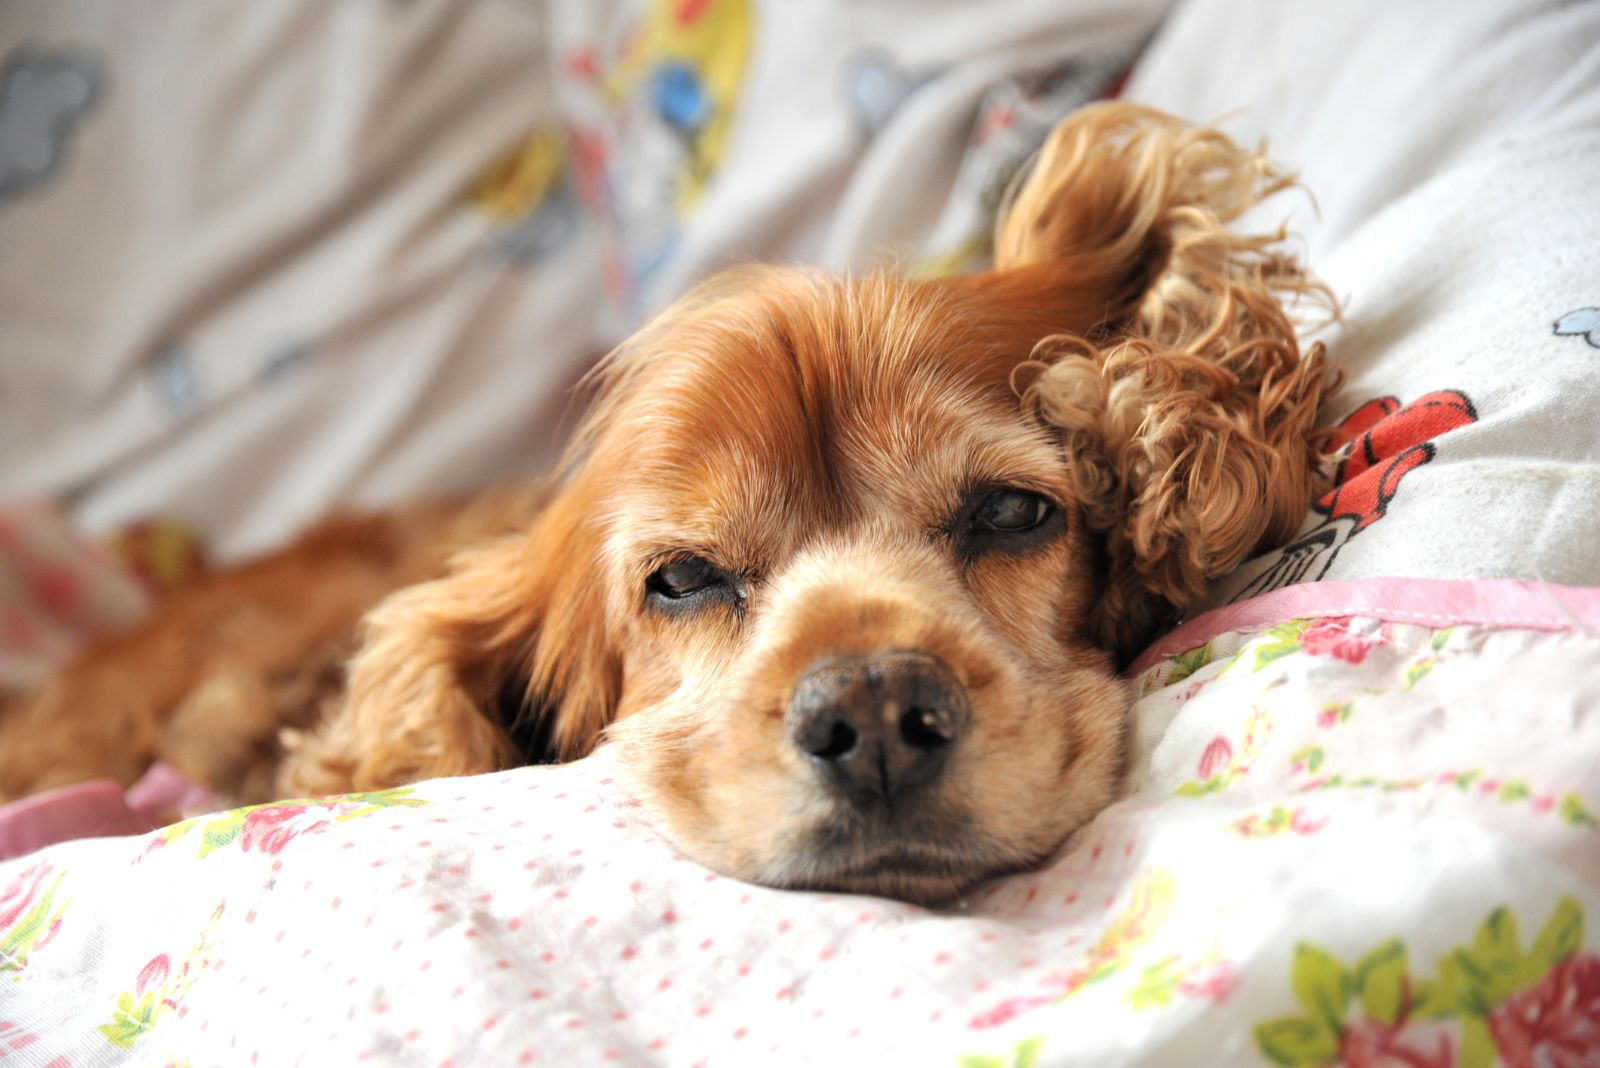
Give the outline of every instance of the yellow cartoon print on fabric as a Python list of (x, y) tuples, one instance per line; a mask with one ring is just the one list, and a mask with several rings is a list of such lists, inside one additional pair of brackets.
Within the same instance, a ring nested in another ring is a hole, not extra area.
[[(647, 4), (639, 25), (624, 41), (605, 85), (612, 104), (676, 144), (679, 165), (673, 206), (679, 218), (689, 214), (724, 155), (732, 117), (750, 51), (752, 17), (748, 0), (654, 0)], [(649, 135), (645, 129), (629, 128), (629, 136)]]
[(476, 180), (469, 194), (470, 202), (497, 221), (507, 222), (526, 217), (538, 208), (560, 175), (566, 154), (564, 135), (558, 126), (546, 125), (537, 128), (500, 157)]
[(502, 258), (527, 263), (537, 262), (561, 247), (576, 228), (577, 202), (566, 176), (569, 153), (567, 132), (559, 125), (549, 122), (533, 129), (483, 170), (467, 192), (467, 202), (490, 219), (495, 228), (489, 247)]
[(611, 59), (597, 86), (608, 122), (609, 157), (604, 162), (604, 206), (618, 246), (613, 274), (616, 292), (627, 301), (638, 297), (641, 285), (672, 257), (684, 222), (691, 217), (728, 150), (738, 99), (752, 46), (753, 22), (749, 0), (651, 0), (606, 50)]

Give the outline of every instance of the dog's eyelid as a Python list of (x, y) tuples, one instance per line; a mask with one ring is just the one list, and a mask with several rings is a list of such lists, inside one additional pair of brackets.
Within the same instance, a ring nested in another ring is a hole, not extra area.
[(643, 597), (641, 607), (671, 616), (693, 614), (717, 604), (725, 605), (742, 618), (749, 606), (749, 577), (746, 573), (722, 567), (709, 555), (688, 550), (677, 549), (655, 554), (648, 558), (650, 567), (640, 585)]
[(1068, 529), (1067, 508), (1056, 499), (1056, 495), (1020, 480), (1016, 482), (984, 482), (972, 484), (965, 494), (960, 507), (948, 519), (940, 534), (951, 542), (964, 566), (969, 566), (979, 558), (993, 552), (1009, 554), (1024, 553), (1053, 540)]
[(958, 506), (948, 522), (951, 527), (960, 526), (964, 519), (968, 519), (987, 501), (998, 493), (1018, 493), (1038, 498), (1054, 509), (1063, 510), (1067, 507), (1054, 490), (1045, 484), (1024, 476), (1011, 479), (984, 478), (969, 481), (961, 493)]
[(993, 491), (979, 501), (973, 511), (973, 520), (976, 526), (995, 531), (1019, 531), (1033, 528), (1059, 508), (1047, 498), (1034, 492), (1007, 487)]
[(763, 571), (759, 568), (729, 564), (718, 554), (711, 550), (678, 548), (649, 552), (643, 555), (643, 565), (638, 571), (646, 579), (664, 568), (689, 560), (703, 560), (715, 570), (733, 580), (740, 583), (758, 581), (763, 577)]

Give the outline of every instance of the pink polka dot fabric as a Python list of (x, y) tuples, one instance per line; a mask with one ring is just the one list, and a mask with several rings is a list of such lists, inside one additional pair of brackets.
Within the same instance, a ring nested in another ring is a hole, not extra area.
[[(679, 854), (624, 791), (610, 750), (579, 763), (212, 814), (141, 837), (70, 842), (0, 865), (0, 1065), (216, 1064), (531, 1065), (861, 1064), (1044, 1065), (1323, 1063), (1378, 1040), (1441, 1065), (1481, 1042), (1524, 1042), (1518, 1049), (1584, 1049), (1600, 1019), (1583, 993), (1600, 961), (1600, 715), (1600, 640), (1582, 630), (1443, 627), (1324, 615), (1222, 633), (1152, 666), (1138, 678), (1137, 732), (1128, 794), (1070, 840), (1045, 870), (995, 881), (942, 911), (860, 896), (775, 891), (717, 875)], [(1511, 963), (1493, 984), (1451, 963), (1476, 954)]]

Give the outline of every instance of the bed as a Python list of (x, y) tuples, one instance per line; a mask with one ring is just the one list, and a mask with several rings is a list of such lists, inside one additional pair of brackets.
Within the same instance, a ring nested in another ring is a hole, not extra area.
[(1318, 195), (1290, 224), (1345, 309), (1325, 338), (1349, 377), (1332, 414), (1343, 433), (1333, 490), (1317, 501), (1294, 541), (1219, 581), (1203, 610), (1145, 652), (1128, 673), (1138, 698), (1128, 780), (1120, 800), (1072, 837), (1041, 870), (991, 882), (937, 911), (866, 897), (773, 891), (720, 877), (679, 855), (628, 797), (608, 748), (578, 763), (205, 814), (141, 835), (70, 841), (0, 863), (0, 1065), (954, 1064), (973, 1068), (1058, 1065), (1600, 1066), (1600, 474), (1600, 199), (1600, 10), (1592, 5), (1347, 5), (1337, 13), (1278, 7), (1242, 18), (1234, 4), (1197, 0), (1175, 9), (1141, 59), (1124, 95), (1203, 120), (1244, 107), (1228, 128), (1245, 139), (1264, 133)]

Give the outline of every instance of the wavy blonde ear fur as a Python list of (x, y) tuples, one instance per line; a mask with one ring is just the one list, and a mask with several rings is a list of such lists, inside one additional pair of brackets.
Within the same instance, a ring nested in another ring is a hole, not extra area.
[[(550, 503), (529, 530), (496, 539), (458, 555), (444, 577), (401, 590), (382, 602), (364, 620), (365, 644), (350, 665), (345, 696), (319, 733), (300, 739), (287, 755), (278, 781), (281, 794), (309, 794), (382, 788), (434, 777), (477, 773), (547, 755), (573, 760), (590, 750), (613, 714), (620, 685), (620, 662), (607, 634), (602, 592), (595, 579), (597, 550), (588, 523), (593, 509), (588, 482), (579, 475)], [(537, 754), (518, 752), (511, 741), (518, 736), (540, 747)]]
[(1321, 402), (1339, 381), (1319, 342), (1302, 353), (1284, 301), (1301, 303), (1325, 317), (1336, 314), (1331, 294), (1280, 247), (1285, 230), (1245, 236), (1228, 228), (1250, 208), (1294, 183), (1260, 152), (1245, 151), (1224, 135), (1133, 104), (1107, 103), (1085, 108), (1056, 128), (997, 229), (997, 272), (1050, 263), (1106, 293), (1105, 318), (1083, 334), (1057, 334), (1040, 342), (1020, 382), (1025, 403), (1062, 432), (1075, 491), (1091, 528), (1104, 538), (1109, 576), (1093, 622), (1099, 639), (1126, 657), (1216, 578), (1257, 551), (1292, 534), (1319, 488), (1318, 457), (1329, 435), (1315, 427)]

